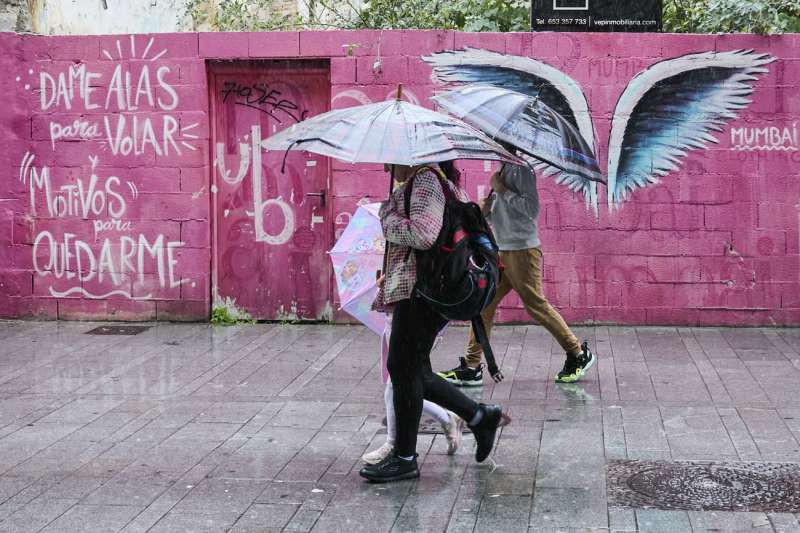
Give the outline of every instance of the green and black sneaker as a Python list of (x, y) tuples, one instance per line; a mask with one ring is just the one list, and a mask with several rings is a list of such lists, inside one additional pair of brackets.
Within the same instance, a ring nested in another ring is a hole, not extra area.
[(575, 357), (567, 356), (563, 369), (555, 376), (555, 381), (561, 383), (573, 383), (581, 379), (594, 364), (596, 362), (596, 358), (589, 348), (587, 342), (583, 342), (581, 346), (582, 353)]
[(464, 386), (482, 386), (482, 374), (483, 366), (482, 362), (477, 368), (468, 367), (465, 357), (459, 357), (460, 365), (450, 370), (436, 373), (441, 377), (453, 385), (461, 387)]

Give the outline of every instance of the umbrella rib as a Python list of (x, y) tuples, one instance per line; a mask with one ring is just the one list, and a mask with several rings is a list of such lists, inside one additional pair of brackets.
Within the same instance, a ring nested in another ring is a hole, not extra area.
[[(382, 109), (379, 109), (379, 105), (375, 105), (378, 110), (370, 119), (369, 123), (366, 127), (365, 131), (369, 132), (378, 119), (386, 110), (390, 109), (390, 105)], [(358, 155), (361, 153), (371, 136), (367, 135), (363, 135), (358, 147), (354, 152), (354, 160), (358, 160)], [(383, 102), (384, 104), (387, 102)], [(374, 162), (378, 163), (377, 161)]]

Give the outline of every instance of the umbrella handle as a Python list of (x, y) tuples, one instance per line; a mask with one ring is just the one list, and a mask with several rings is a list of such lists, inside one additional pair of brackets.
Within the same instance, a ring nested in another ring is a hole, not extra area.
[[(385, 240), (384, 253), (383, 264), (382, 271), (378, 271), (376, 274), (376, 279), (380, 277), (381, 274), (386, 272), (388, 268), (388, 260), (390, 244), (388, 240)], [(393, 192), (394, 186), (394, 174), (395, 166), (393, 163), (390, 167), (389, 180), (389, 197), (390, 199)], [(400, 84), (397, 92), (401, 91), (402, 84)]]
[(282, 161), (281, 170), (281, 174), (285, 174), (285, 166), (287, 157), (289, 153), (295, 146), (304, 142), (315, 141), (324, 141), (320, 138), (308, 138), (306, 139), (300, 139), (293, 141), (285, 151)]

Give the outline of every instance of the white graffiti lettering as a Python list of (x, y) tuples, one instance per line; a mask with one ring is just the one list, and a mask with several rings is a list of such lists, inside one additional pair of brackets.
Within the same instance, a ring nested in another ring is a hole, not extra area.
[(127, 208), (125, 197), (119, 192), (121, 181), (117, 176), (111, 176), (101, 181), (98, 175), (93, 172), (86, 183), (83, 178), (77, 178), (74, 184), (64, 184), (55, 190), (51, 183), (50, 172), (48, 166), (43, 166), (39, 172), (32, 166), (28, 169), (29, 175), (30, 210), (33, 215), (37, 215), (37, 198), (41, 197), (43, 193), (48, 216), (54, 218), (74, 217), (87, 218), (91, 216), (101, 216), (107, 214), (114, 218), (119, 218), (123, 216)]
[(55, 142), (62, 139), (78, 139), (89, 140), (98, 137), (100, 134), (96, 123), (91, 123), (87, 121), (79, 120), (75, 120), (70, 124), (62, 125), (56, 122), (51, 122), (49, 128), (52, 148), (55, 149)]
[[(140, 155), (151, 152), (161, 156), (183, 155), (182, 147), (192, 151), (199, 150), (192, 142), (200, 137), (191, 131), (199, 123), (183, 124), (174, 116), (168, 113), (177, 109), (180, 99), (174, 85), (175, 72), (168, 66), (126, 61), (119, 46), (119, 62), (110, 75), (92, 71), (83, 63), (70, 65), (61, 72), (54, 73), (41, 71), (39, 75), (39, 103), (42, 111), (88, 111), (102, 108), (106, 113), (94, 117), (83, 117), (68, 124), (51, 121), (49, 127), (51, 144), (54, 150), (58, 140), (88, 140), (99, 138), (109, 145), (114, 155)], [(158, 118), (140, 114), (147, 111), (159, 113)], [(165, 54), (164, 50), (148, 60), (153, 62)], [(98, 97), (98, 92), (105, 87), (105, 98)], [(115, 59), (104, 49), (103, 54), (109, 59)], [(132, 42), (131, 55), (135, 58), (135, 49)]]
[[(147, 299), (153, 297), (147, 288), (175, 289), (190, 281), (179, 274), (179, 256), (185, 244), (182, 240), (171, 240), (157, 229), (157, 235), (135, 228), (136, 222), (125, 219), (130, 205), (140, 198), (136, 183), (99, 170), (99, 157), (89, 154), (91, 172), (61, 176), (47, 165), (34, 166), (35, 155), (25, 152), (17, 177), (28, 190), (30, 213), (40, 227), (34, 238), (32, 259), (35, 276), (54, 279), (48, 290), (53, 297), (79, 296), (98, 299), (119, 295), (134, 299)], [(105, 144), (113, 155), (133, 157), (148, 154), (163, 156), (181, 156), (184, 149), (194, 151), (200, 149), (193, 143), (202, 136), (196, 129), (200, 122), (183, 123), (176, 114), (180, 101), (175, 85), (178, 73), (174, 66), (156, 63), (168, 52), (164, 49), (148, 57), (155, 38), (150, 37), (140, 57), (136, 52), (136, 37), (131, 35), (130, 42), (130, 62), (121, 42), (117, 39), (115, 56), (105, 49), (101, 52), (111, 63), (100, 63), (103, 69), (92, 70), (94, 63), (46, 64), (61, 69), (27, 73), (38, 78), (38, 101), (41, 111), (61, 119), (61, 112), (72, 112), (69, 120), (50, 119), (46, 122), (52, 150), (57, 152), (60, 141), (98, 141)], [(58, 229), (66, 218), (72, 219), (69, 231)], [(31, 89), (35, 82), (24, 85), (26, 91)], [(82, 234), (72, 227), (87, 228)], [(139, 164), (125, 164), (133, 170)]]
[[(255, 229), (255, 241), (274, 245), (281, 245), (287, 243), (295, 232), (295, 215), (291, 206), (281, 198), (271, 198), (264, 200), (262, 194), (261, 127), (257, 125), (252, 125), (250, 139), (252, 147), (240, 142), (239, 148), (240, 154), (239, 168), (236, 176), (232, 176), (224, 162), (224, 144), (216, 143), (216, 168), (223, 180), (228, 184), (235, 185), (241, 182), (246, 175), (248, 168), (252, 169), (251, 173), (253, 190), (253, 211), (247, 211), (248, 215), (253, 216)], [(283, 224), (281, 231), (271, 235), (264, 228), (264, 211), (271, 206), (277, 207), (281, 213)]]
[[(141, 118), (135, 115), (131, 116), (129, 127), (125, 115), (114, 115), (115, 119), (110, 119), (109, 115), (104, 118), (106, 137), (113, 154), (132, 155), (140, 155), (146, 153), (148, 146), (158, 155), (170, 155), (170, 145), (178, 156), (182, 154), (176, 142), (175, 137), (179, 128), (178, 122), (174, 117), (167, 115), (162, 117), (161, 127), (157, 134), (150, 117)], [(116, 124), (112, 127), (112, 121), (116, 119)]]
[[(85, 64), (69, 65), (68, 71), (58, 73), (55, 77), (51, 74), (46, 72), (40, 72), (40, 106), (43, 111), (49, 110), (50, 108), (63, 106), (67, 110), (71, 110), (76, 98), (82, 101), (84, 109), (88, 110), (97, 109), (98, 105), (91, 102), (91, 96), (94, 91), (95, 87), (91, 86), (92, 80), (101, 77), (96, 73), (87, 73)], [(75, 92), (76, 85), (78, 90), (77, 96)]]
[(33, 264), (35, 272), (41, 276), (70, 279), (76, 278), (80, 283), (95, 280), (101, 283), (108, 279), (115, 285), (120, 285), (123, 275), (132, 274), (136, 276), (140, 283), (144, 283), (145, 273), (151, 271), (157, 273), (160, 286), (174, 288), (190, 281), (177, 276), (175, 268), (178, 262), (174, 257), (174, 251), (186, 244), (179, 241), (165, 241), (164, 235), (158, 235), (151, 241), (142, 233), (135, 239), (124, 235), (115, 241), (110, 238), (103, 239), (99, 251), (83, 240), (77, 239), (74, 234), (66, 233), (58, 240), (50, 231), (43, 231), (38, 234), (34, 241), (33, 250)]
[(758, 128), (747, 127), (731, 128), (731, 142), (733, 150), (742, 151), (796, 151), (800, 149), (800, 143), (798, 143), (798, 133), (797, 122), (794, 122), (791, 127), (786, 126), (782, 127), (773, 126)]
[(244, 178), (249, 168), (250, 156), (250, 145), (243, 143), (239, 144), (240, 159), (238, 172), (235, 176), (231, 176), (231, 172), (226, 168), (225, 164), (224, 153), (225, 147), (224, 143), (216, 143), (216, 156), (215, 160), (216, 166), (223, 180), (228, 184), (235, 185), (241, 182)]
[[(295, 228), (294, 214), (292, 209), (284, 200), (277, 198), (272, 198), (261, 203), (261, 207), (257, 210), (258, 216), (255, 218), (260, 219), (256, 226), (256, 240), (273, 245), (279, 245), (284, 244), (289, 241), (294, 232)], [(264, 212), (268, 207), (273, 205), (278, 207), (281, 211), (284, 223), (282, 230), (278, 234), (272, 235), (265, 231), (263, 227), (263, 216)]]
[(129, 220), (124, 222), (118, 219), (114, 219), (110, 220), (93, 220), (94, 233), (97, 235), (102, 232), (109, 231), (119, 231), (119, 232), (132, 230), (132, 224)]
[[(92, 171), (89, 177), (77, 177), (71, 182), (63, 184), (53, 183), (53, 173), (46, 165), (38, 169), (33, 165), (34, 155), (26, 152), (21, 164), (19, 179), (29, 187), (31, 213), (36, 217), (38, 204), (46, 206), (46, 216), (53, 218), (73, 217), (79, 219), (99, 217), (92, 221), (94, 240), (88, 241), (69, 231), (58, 237), (51, 229), (39, 232), (34, 239), (32, 254), (34, 272), (39, 276), (52, 276), (56, 279), (70, 280), (77, 285), (62, 291), (49, 287), (52, 296), (61, 297), (78, 294), (88, 298), (103, 298), (113, 295), (122, 295), (132, 299), (150, 299), (151, 294), (133, 297), (126, 285), (128, 279), (138, 277), (139, 283), (144, 283), (145, 275), (155, 274), (159, 287), (174, 289), (192, 280), (180, 277), (177, 273), (178, 260), (174, 251), (184, 246), (183, 241), (168, 241), (162, 233), (151, 238), (140, 232), (135, 237), (123, 234), (134, 231), (133, 222), (123, 220), (130, 199), (139, 199), (138, 189), (132, 181), (126, 181), (124, 186), (121, 179), (113, 175), (102, 179), (95, 171), (99, 162), (96, 157), (90, 156)], [(113, 289), (102, 294), (94, 294), (79, 284), (91, 281), (110, 284)], [(117, 232), (122, 234), (100, 238), (104, 232)]]

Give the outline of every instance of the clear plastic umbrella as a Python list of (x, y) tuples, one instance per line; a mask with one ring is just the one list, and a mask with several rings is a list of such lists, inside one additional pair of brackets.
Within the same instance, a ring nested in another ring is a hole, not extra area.
[(492, 137), (510, 144), (534, 158), (572, 174), (582, 176), (590, 180), (605, 183), (595, 155), (576, 128), (560, 114), (536, 98), (511, 90), (491, 85), (467, 85), (458, 89), (439, 94), (431, 98), (442, 108)]
[(459, 119), (400, 100), (401, 87), (397, 99), (330, 111), (305, 120), (262, 141), (262, 148), (269, 150), (304, 150), (352, 163), (381, 163), (411, 166), (460, 159), (496, 160), (517, 164), (524, 163), (487, 136)]
[(378, 214), (380, 204), (374, 203), (358, 207), (345, 230), (329, 253), (333, 266), (341, 308), (365, 325), (377, 335), (381, 335), (385, 326), (385, 314), (371, 310), (371, 306), (378, 291), (375, 273), (380, 269), (384, 254), (385, 244)]

